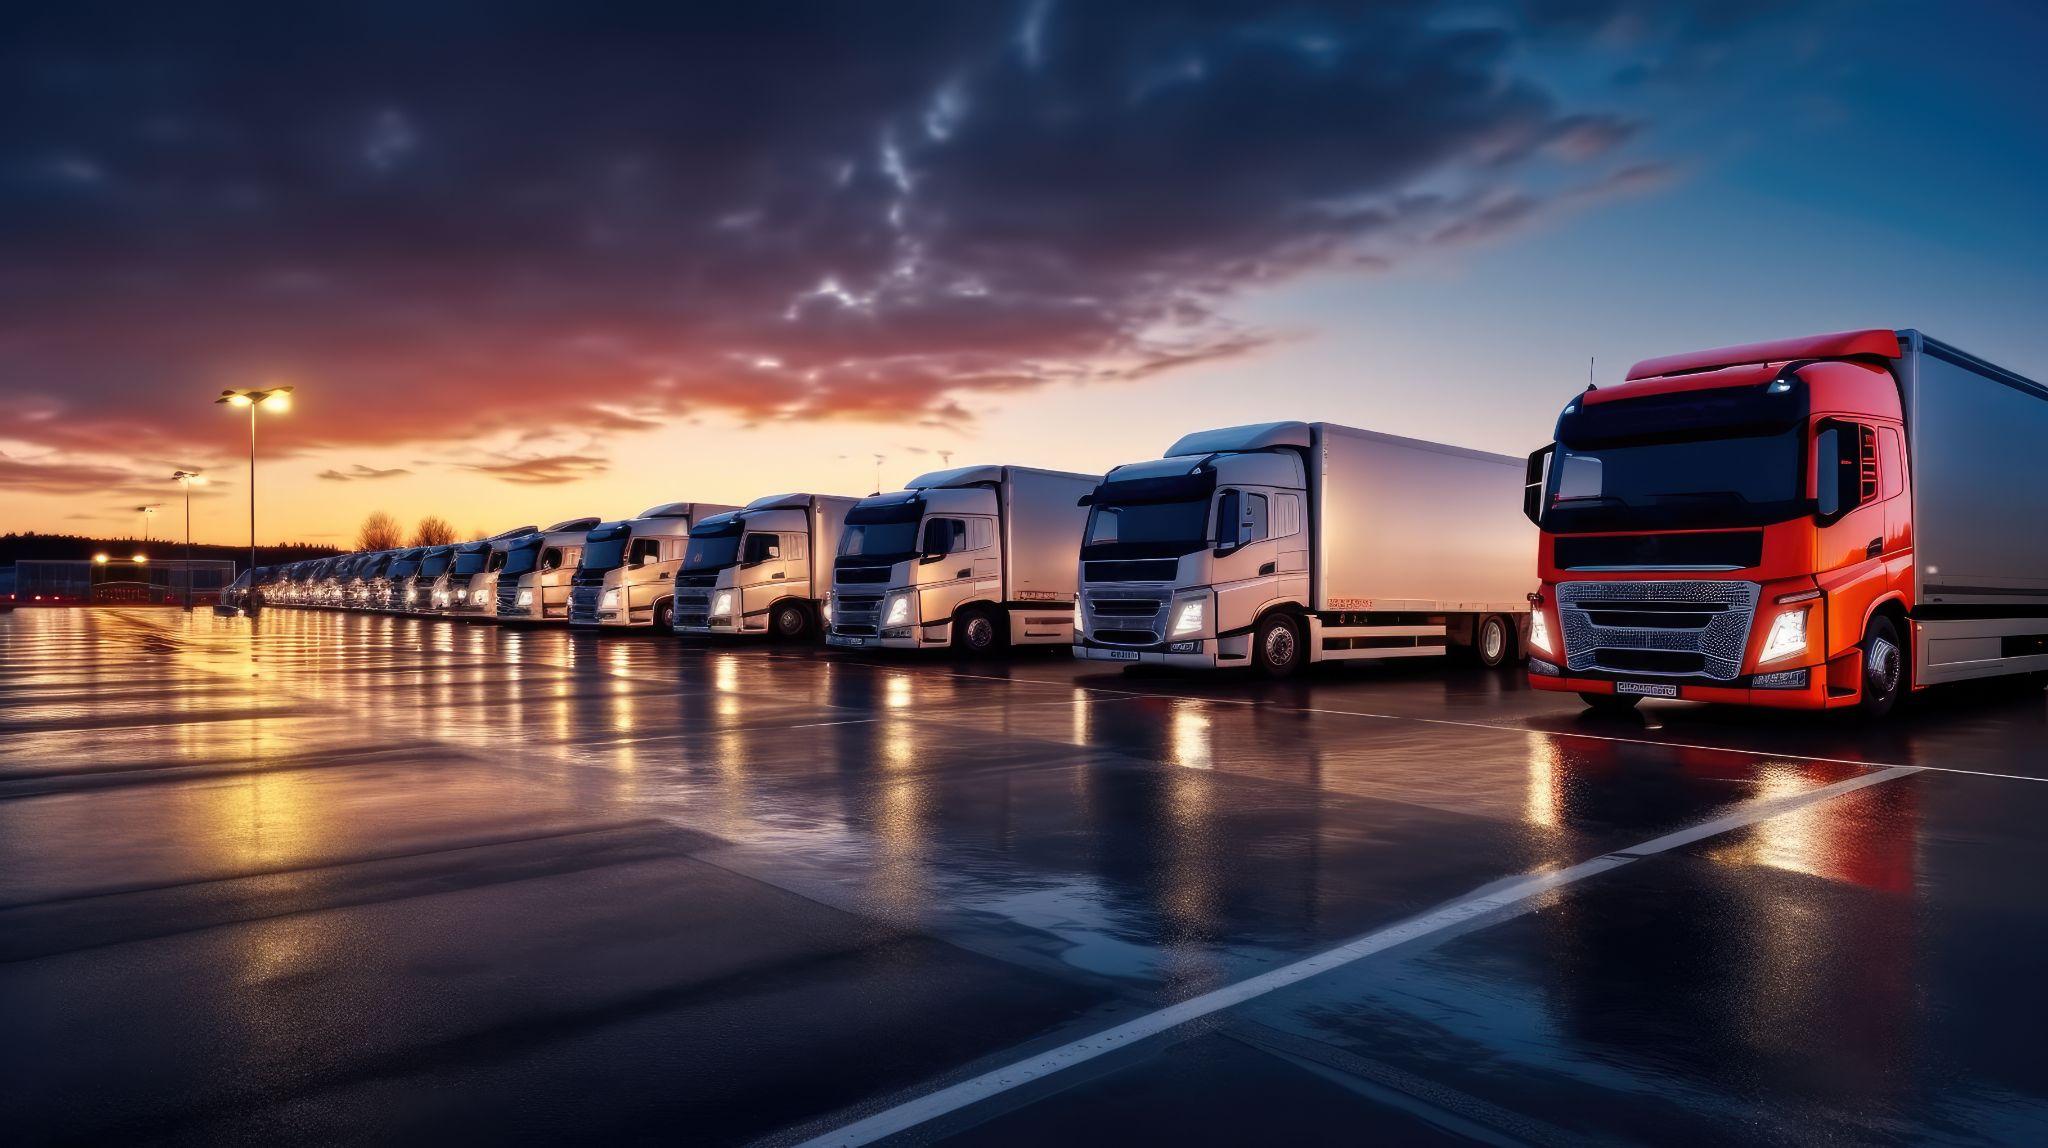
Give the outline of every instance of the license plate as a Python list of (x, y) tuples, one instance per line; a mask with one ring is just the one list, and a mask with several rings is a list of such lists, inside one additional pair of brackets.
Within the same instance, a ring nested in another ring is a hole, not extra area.
[(1139, 652), (1131, 650), (1108, 650), (1108, 655), (1111, 660), (1137, 661), (1140, 657)]
[(1614, 689), (1617, 694), (1636, 695), (1651, 697), (1674, 698), (1679, 697), (1679, 690), (1676, 685), (1661, 683), (1617, 682)]
[(865, 638), (861, 637), (840, 637), (836, 639), (836, 644), (852, 647), (859, 647), (865, 645)]

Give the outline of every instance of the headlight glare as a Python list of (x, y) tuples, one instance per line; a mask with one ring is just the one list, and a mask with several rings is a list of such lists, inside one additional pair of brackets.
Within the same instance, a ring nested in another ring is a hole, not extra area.
[(618, 607), (619, 595), (617, 589), (607, 589), (602, 593), (600, 609), (614, 610)]
[(730, 616), (732, 609), (732, 596), (729, 591), (718, 593), (715, 597), (711, 612), (715, 616)]
[(528, 607), (532, 606), (533, 596), (531, 589), (521, 589), (517, 591), (516, 600), (516, 605), (523, 607)]
[(1769, 662), (1802, 653), (1806, 648), (1806, 608), (1785, 610), (1775, 618), (1769, 631), (1760, 655), (1760, 661)]
[(1170, 636), (1178, 637), (1196, 633), (1202, 629), (1204, 624), (1205, 604), (1201, 598), (1177, 603)]
[(892, 597), (888, 606), (887, 613), (883, 624), (890, 626), (904, 625), (908, 623), (909, 619), (910, 600), (908, 595), (899, 594)]

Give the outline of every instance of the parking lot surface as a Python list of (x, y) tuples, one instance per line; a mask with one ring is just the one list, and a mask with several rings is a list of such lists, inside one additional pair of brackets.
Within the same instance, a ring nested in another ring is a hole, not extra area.
[(1507, 675), (1429, 664), (1338, 668), (1289, 683), (1119, 674), (1043, 653), (988, 665), (273, 609), (254, 621), (165, 610), (94, 609), (0, 615), (0, 1099), (10, 1140), (868, 1142), (1494, 1143), (2048, 1142), (2048, 1063), (2037, 1052), (2048, 996), (2035, 965), (2048, 946), (2048, 698), (2014, 684), (1944, 692), (1886, 726), (1651, 702), (1628, 719), (1594, 718)]

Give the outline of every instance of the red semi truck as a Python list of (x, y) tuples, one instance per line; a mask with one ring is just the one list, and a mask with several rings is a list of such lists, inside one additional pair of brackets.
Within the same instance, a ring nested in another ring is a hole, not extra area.
[(1912, 690), (1943, 682), (2012, 674), (2048, 678), (2048, 388), (1913, 331), (1873, 329), (1679, 355), (1638, 363), (1618, 386), (1589, 387), (1563, 409), (1553, 443), (1530, 456), (1524, 510), (1539, 527), (1539, 590), (1532, 598), (1529, 675), (1535, 688), (1578, 693), (1593, 708), (1626, 709), (1647, 696), (1807, 709), (1854, 707), (1880, 717)]

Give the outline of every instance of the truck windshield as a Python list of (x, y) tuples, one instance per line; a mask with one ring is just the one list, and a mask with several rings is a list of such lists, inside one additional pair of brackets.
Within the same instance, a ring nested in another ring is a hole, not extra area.
[(467, 575), (482, 572), (491, 552), (485, 549), (459, 551), (454, 557), (450, 573), (457, 575)]
[(1094, 559), (1171, 557), (1199, 551), (1209, 545), (1210, 509), (1216, 481), (1214, 472), (1205, 468), (1197, 472), (1106, 481), (1093, 494), (1081, 557)]
[(735, 521), (709, 529), (692, 530), (681, 567), (681, 572), (709, 572), (723, 569), (734, 564), (738, 554), (743, 528), (740, 522)]
[(515, 546), (507, 551), (504, 564), (501, 569), (501, 574), (515, 578), (521, 575), (532, 572), (537, 568), (542, 546), (540, 540), (531, 543)]
[(615, 534), (603, 535), (593, 531), (583, 551), (580, 566), (585, 571), (608, 571), (624, 564), (626, 549), (630, 541), (630, 532), (622, 529)]
[(1541, 527), (1559, 533), (1722, 526), (1759, 525), (1796, 518), (1808, 510), (1802, 497), (1803, 431), (1797, 427), (1774, 434), (1686, 441), (1576, 448), (1560, 444), (1551, 465)]
[(420, 573), (422, 577), (437, 578), (448, 569), (451, 559), (451, 551), (440, 551), (431, 554), (422, 560), (420, 567)]
[(914, 552), (918, 536), (919, 521), (913, 519), (908, 521), (867, 523), (846, 526), (841, 536), (839, 555), (849, 557), (885, 557), (906, 556)]

